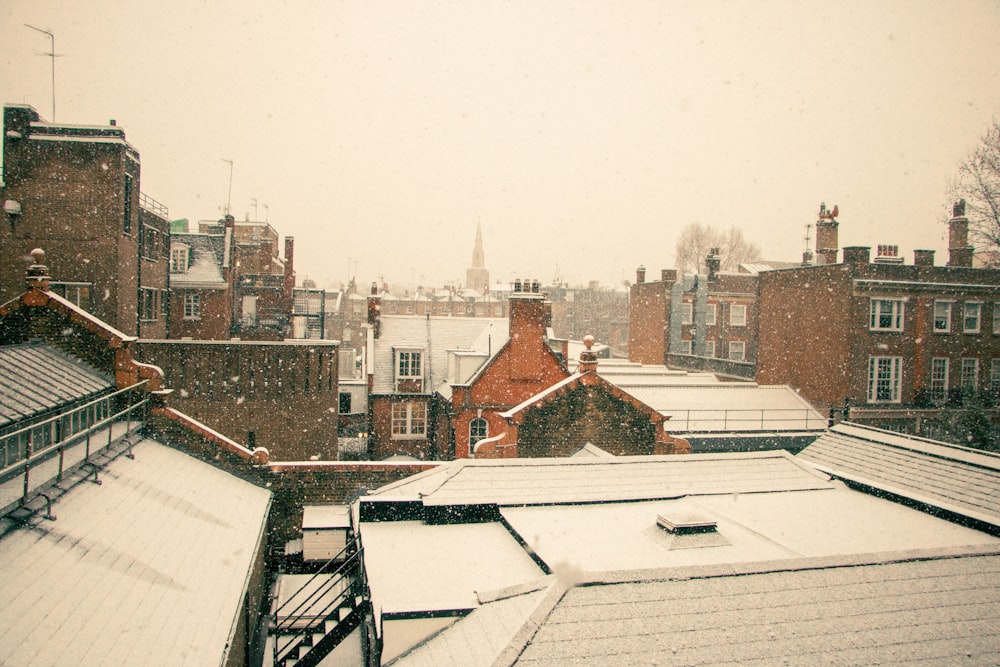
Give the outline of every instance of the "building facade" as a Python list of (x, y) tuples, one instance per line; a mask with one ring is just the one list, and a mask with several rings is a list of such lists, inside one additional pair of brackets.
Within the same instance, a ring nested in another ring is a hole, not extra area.
[(45, 247), (48, 263), (60, 278), (50, 289), (124, 332), (140, 336), (166, 336), (170, 302), (167, 298), (169, 231), (165, 207), (140, 194), (140, 153), (126, 141), (125, 132), (112, 121), (106, 126), (62, 125), (45, 122), (31, 106), (8, 105), (4, 108), (3, 171), (0, 195), (6, 224), (0, 226), (0, 303), (21, 293), (21, 275), (33, 248)]

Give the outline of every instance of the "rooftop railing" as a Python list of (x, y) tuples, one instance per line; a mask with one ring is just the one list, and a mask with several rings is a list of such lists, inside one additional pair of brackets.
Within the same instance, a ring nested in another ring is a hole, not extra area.
[(143, 426), (149, 409), (149, 394), (144, 390), (148, 380), (97, 398), (54, 416), (0, 436), (0, 517), (29, 502), (47, 483), (62, 481), (66, 473), (73, 468), (90, 462), (92, 457)]
[(168, 210), (167, 206), (150, 197), (144, 193), (140, 192), (140, 206), (168, 220)]
[(671, 417), (664, 425), (668, 432), (685, 431), (772, 431), (813, 430), (826, 428), (829, 419), (815, 410), (807, 408), (794, 408), (792, 409), (720, 409), (662, 410)]

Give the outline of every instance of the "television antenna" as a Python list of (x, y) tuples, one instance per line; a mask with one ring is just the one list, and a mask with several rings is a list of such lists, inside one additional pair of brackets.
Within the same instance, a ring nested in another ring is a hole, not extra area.
[(55, 53), (54, 42), (54, 35), (51, 30), (38, 28), (29, 24), (24, 24), (24, 26), (50, 37), (50, 51), (38, 53), (38, 55), (42, 55), (50, 57), (51, 61), (51, 74), (52, 96), (52, 122), (55, 122), (56, 118), (55, 95), (55, 58), (64, 55)]

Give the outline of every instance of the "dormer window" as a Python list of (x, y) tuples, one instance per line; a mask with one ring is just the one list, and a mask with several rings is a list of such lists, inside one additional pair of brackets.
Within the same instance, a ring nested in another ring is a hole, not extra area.
[(170, 273), (185, 273), (189, 265), (189, 254), (190, 248), (185, 245), (173, 245), (171, 248), (171, 254)]
[(422, 351), (417, 351), (406, 350), (397, 352), (397, 378), (422, 378)]

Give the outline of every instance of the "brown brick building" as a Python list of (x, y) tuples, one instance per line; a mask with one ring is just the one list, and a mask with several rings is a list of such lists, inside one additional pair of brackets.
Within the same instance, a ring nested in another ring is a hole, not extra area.
[(167, 251), (169, 247), (169, 230), (165, 208), (140, 194), (140, 156), (113, 121), (107, 126), (59, 125), (45, 122), (30, 106), (8, 105), (4, 109), (2, 212), (5, 224), (0, 225), (0, 303), (22, 292), (24, 260), (33, 248), (44, 247), (52, 272), (60, 278), (51, 289), (131, 336), (167, 336)]
[(874, 261), (868, 247), (843, 248), (843, 262), (761, 273), (759, 288), (759, 346), (756, 377), (761, 384), (789, 383), (815, 404), (832, 405), (851, 404), (851, 419), (916, 429), (923, 418), (934, 416), (938, 407), (956, 402), (960, 394), (996, 394), (1000, 388), (1000, 270), (972, 268), (972, 248), (967, 243), (968, 222), (960, 205), (950, 223), (949, 261), (946, 266), (934, 266), (934, 251), (916, 250), (913, 265), (904, 265), (894, 246), (881, 246)]

